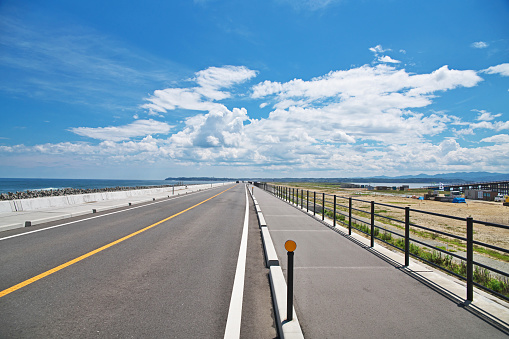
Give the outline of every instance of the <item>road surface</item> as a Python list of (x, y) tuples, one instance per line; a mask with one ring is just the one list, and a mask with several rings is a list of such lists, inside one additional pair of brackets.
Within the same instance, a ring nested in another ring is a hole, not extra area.
[[(218, 188), (95, 216), (72, 222), (53, 223), (9, 232), (13, 237), (0, 236), (0, 338), (50, 337), (83, 338), (97, 337), (196, 338), (219, 338), (224, 336), (229, 311), (246, 211), (246, 196), (244, 184)], [(241, 333), (243, 338), (272, 338), (276, 336), (266, 269), (263, 265), (260, 238), (252, 203), (249, 199), (246, 277), (251, 278), (245, 283)]]

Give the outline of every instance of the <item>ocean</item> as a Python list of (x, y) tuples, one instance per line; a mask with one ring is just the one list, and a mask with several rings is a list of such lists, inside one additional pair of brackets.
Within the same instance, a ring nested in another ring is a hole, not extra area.
[[(176, 181), (166, 180), (122, 180), (100, 179), (46, 179), (24, 178), (0, 178), (0, 193), (6, 193), (10, 192), (14, 193), (19, 191), (36, 190), (45, 190), (67, 188), (88, 189), (114, 187), (120, 186), (125, 187), (147, 186), (170, 185), (180, 183)], [(212, 181), (184, 181), (183, 184), (200, 184), (213, 183)]]

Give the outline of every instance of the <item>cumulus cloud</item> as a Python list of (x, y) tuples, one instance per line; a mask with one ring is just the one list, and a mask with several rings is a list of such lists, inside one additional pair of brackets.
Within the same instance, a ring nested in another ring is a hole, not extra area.
[[(327, 170), (333, 172), (340, 168), (343, 174), (358, 175), (360, 167), (367, 173), (390, 173), (402, 168), (406, 172), (465, 170), (489, 168), (493, 170), (495, 162), (499, 168), (509, 168), (509, 150), (507, 146), (507, 134), (500, 134), (482, 139), (483, 143), (474, 147), (467, 147), (450, 135), (473, 135), (475, 130), (500, 131), (509, 129), (509, 122), (499, 120), (501, 116), (480, 109), (474, 121), (465, 121), (453, 115), (428, 109), (437, 96), (460, 87), (467, 88), (477, 86), (483, 79), (473, 70), (455, 70), (445, 66), (428, 73), (414, 74), (387, 64), (376, 64), (335, 71), (307, 80), (297, 78), (286, 82), (264, 81), (252, 86), (243, 100), (262, 100), (261, 109), (269, 102), (274, 106), (268, 116), (253, 119), (245, 108), (229, 107), (216, 101), (235, 95), (230, 89), (253, 78), (257, 73), (244, 67), (210, 68), (196, 73), (193, 79), (194, 86), (186, 88), (169, 88), (156, 91), (147, 100), (146, 108), (157, 113), (164, 113), (178, 108), (190, 111), (181, 128), (170, 134), (172, 127), (165, 123), (152, 120), (139, 120), (125, 126), (90, 128), (81, 127), (70, 130), (74, 133), (100, 140), (99, 144), (87, 143), (69, 143), (11, 147), (0, 146), (0, 152), (11, 154), (19, 152), (34, 152), (50, 154), (83, 154), (95, 158), (107, 157), (108, 161), (156, 161), (153, 159), (170, 159), (174, 162), (186, 164), (253, 166), (257, 168), (292, 173), (296, 170)], [(452, 130), (451, 126), (461, 126), (461, 131)], [(384, 49), (380, 46), (375, 46), (375, 53)]]
[(150, 114), (164, 113), (171, 110), (180, 109), (204, 111), (214, 110), (221, 110), (225, 108), (222, 104), (215, 102), (231, 97), (231, 93), (221, 89), (228, 89), (234, 85), (242, 83), (256, 76), (257, 72), (246, 67), (242, 66), (225, 66), (221, 67), (211, 67), (207, 69), (196, 72), (192, 81), (196, 82), (197, 86), (189, 88), (169, 88), (162, 90), (155, 90), (154, 94), (145, 99), (148, 103), (141, 106), (149, 111)]
[(79, 127), (68, 129), (73, 133), (95, 139), (111, 141), (118, 141), (127, 140), (131, 138), (136, 137), (158, 134), (167, 134), (172, 127), (164, 122), (155, 121), (151, 119), (147, 120), (138, 120), (130, 124), (122, 126), (104, 127), (93, 128), (85, 127)]
[(219, 89), (220, 88), (228, 88), (236, 84), (242, 83), (256, 76), (258, 72), (251, 70), (244, 66), (225, 66), (223, 67), (211, 67), (205, 70), (202, 70), (196, 73), (196, 82), (203, 88)]
[(366, 65), (345, 71), (333, 71), (326, 75), (306, 81), (299, 79), (295, 79), (283, 84), (277, 82), (265, 81), (253, 86), (252, 98), (261, 98), (271, 95), (276, 95), (281, 99), (301, 97), (308, 100), (321, 100), (325, 98), (344, 99), (365, 96), (367, 100), (370, 95), (385, 101), (392, 99), (401, 103), (401, 107), (421, 107), (430, 104), (429, 98), (424, 95), (434, 92), (448, 90), (458, 87), (473, 87), (482, 80), (475, 71), (469, 70), (462, 71), (450, 70), (447, 65), (429, 74), (422, 74), (412, 75), (403, 70), (399, 70), (391, 66), (381, 64), (373, 67)]
[(481, 72), (488, 74), (499, 74), (503, 76), (509, 76), (509, 63), (505, 63), (498, 65), (489, 67), (489, 68), (482, 70)]
[(497, 135), (494, 135), (490, 137), (484, 138), (480, 141), (483, 142), (490, 142), (502, 144), (506, 144), (509, 143), (509, 135), (507, 134), (501, 134)]
[(491, 121), (503, 115), (501, 114), (493, 114), (484, 110), (471, 110), (479, 113), (476, 119), (476, 120), (481, 121)]
[(380, 45), (377, 45), (374, 47), (369, 48), (369, 50), (376, 54), (380, 53), (384, 53), (386, 51), (390, 51), (390, 49), (382, 49), (384, 48)]
[(386, 56), (382, 56), (377, 59), (381, 62), (390, 63), (401, 63), (401, 61), (390, 58), (392, 57)]
[(487, 48), (489, 45), (488, 43), (481, 41), (477, 41), (479, 42), (475, 42), (471, 44), (471, 47), (479, 49)]

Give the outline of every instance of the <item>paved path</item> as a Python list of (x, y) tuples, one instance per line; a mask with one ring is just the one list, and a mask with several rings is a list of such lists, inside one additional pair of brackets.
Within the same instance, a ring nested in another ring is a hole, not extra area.
[[(225, 332), (245, 217), (246, 195), (244, 185), (238, 185), (221, 194), (227, 187), (213, 189), (122, 210), (115, 214), (107, 213), (68, 222), (69, 220), (2, 232), (0, 239), (0, 338), (90, 338), (94, 337), (149, 338), (222, 338)], [(272, 338), (276, 336), (266, 269), (261, 258), (260, 238), (257, 223), (250, 203), (247, 249), (250, 253), (247, 258), (246, 276), (249, 280), (244, 289), (244, 311), (240, 330), (243, 338)], [(26, 286), (4, 293), (8, 289), (22, 282), (27, 282)], [(31, 279), (44, 272), (51, 273), (41, 279)], [(86, 257), (76, 262), (71, 261), (81, 256)], [(53, 273), (53, 268), (62, 268)]]
[[(458, 296), (422, 277), (430, 272), (429, 268), (414, 264), (410, 266), (413, 270), (406, 269), (379, 250), (373, 251), (355, 236), (350, 237), (334, 231), (305, 213), (260, 189), (255, 189), (255, 195), (264, 215), (282, 267), (286, 273), (286, 252), (283, 245), (289, 238), (297, 242), (295, 254), (295, 307), (305, 338), (446, 338), (454, 337), (471, 338), (507, 338), (508, 328), (484, 316), (478, 307), (464, 303)], [(496, 305), (490, 305), (504, 313), (495, 315), (503, 319), (508, 319), (507, 310)], [(477, 293), (474, 298), (474, 303), (481, 298)], [(458, 285), (445, 279), (451, 285)]]

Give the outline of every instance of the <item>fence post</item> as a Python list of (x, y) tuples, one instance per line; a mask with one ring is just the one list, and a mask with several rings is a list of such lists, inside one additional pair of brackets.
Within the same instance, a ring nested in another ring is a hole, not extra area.
[(333, 227), (337, 226), (336, 225), (336, 195), (334, 195), (334, 199), (333, 214)]
[(352, 233), (352, 199), (353, 198), (349, 197), (349, 235), (353, 234)]
[(371, 247), (374, 247), (375, 233), (375, 221), (374, 223), (375, 217), (375, 206), (374, 201), (371, 201)]
[(309, 210), (309, 190), (307, 190), (307, 196), (306, 201), (307, 199), (306, 203), (307, 201), (306, 207), (307, 205), (306, 209), (306, 212), (310, 211)]
[(317, 215), (316, 214), (316, 193), (314, 190), (313, 195), (313, 216)]
[(322, 193), (322, 221), (324, 220), (325, 206), (325, 193)]
[(287, 291), (287, 319), (285, 320), (292, 321), (293, 319), (293, 297), (294, 265), (294, 252), (296, 248), (296, 243), (290, 239), (285, 242), (285, 249), (287, 250), (288, 264), (288, 268), (287, 274), (288, 278)]
[(303, 198), (304, 196), (303, 191), (305, 190), (301, 189), (301, 200), (300, 198), (301, 202), (301, 209), (303, 209)]
[(405, 207), (405, 266), (409, 266), (409, 261), (410, 243), (409, 239), (410, 235), (410, 219), (409, 217), (410, 209), (409, 207)]
[(473, 244), (473, 218), (468, 216), (467, 221), (467, 301), (473, 301)]

